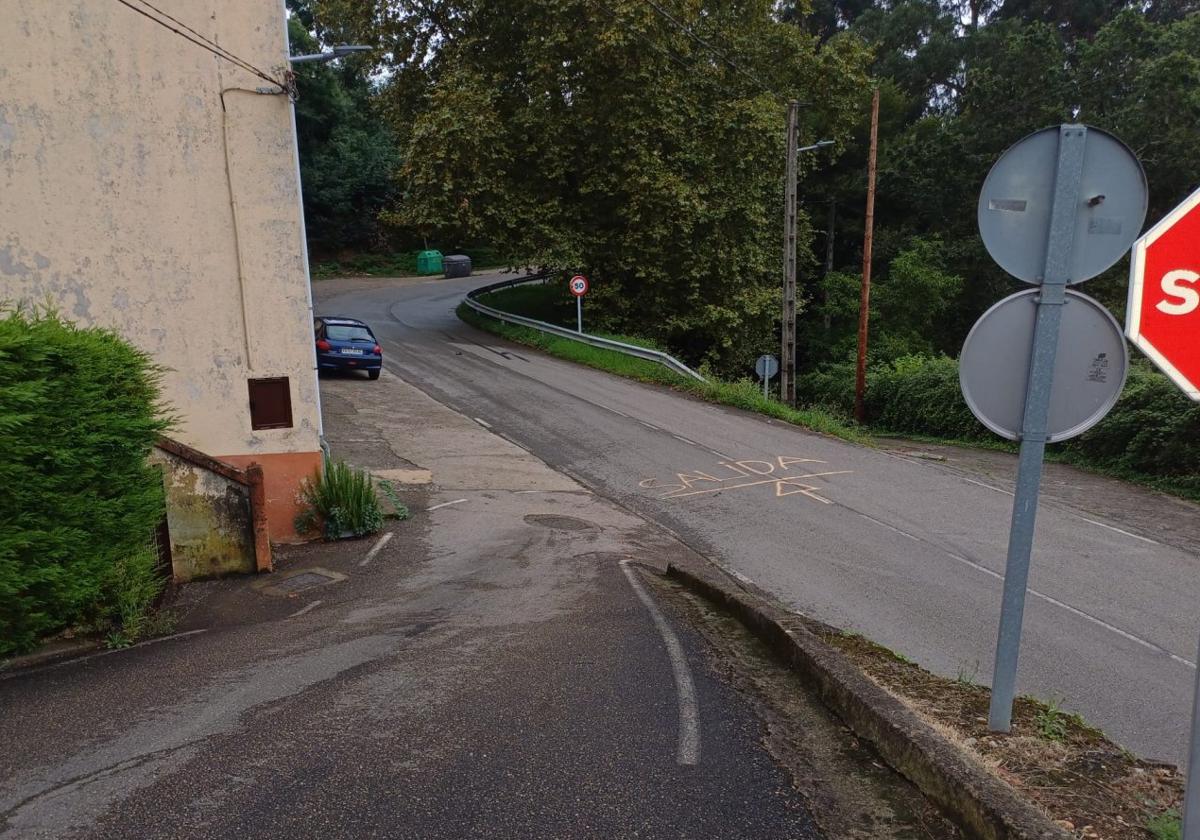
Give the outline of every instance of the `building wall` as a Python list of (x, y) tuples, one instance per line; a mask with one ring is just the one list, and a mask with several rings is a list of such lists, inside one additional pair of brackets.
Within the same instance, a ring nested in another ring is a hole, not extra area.
[[(291, 109), (287, 96), (255, 93), (269, 84), (113, 1), (0, 2), (0, 215), (0, 300), (52, 305), (81, 324), (112, 327), (166, 366), (165, 397), (180, 419), (173, 436), (212, 456), (262, 464), (277, 501), (268, 511), (274, 539), (293, 538), (294, 492), (286, 483), (320, 464), (318, 395), (312, 355), (311, 312)], [(277, 79), (287, 64), (283, 0), (160, 0), (155, 5)], [(253, 431), (249, 411), (247, 379), (279, 376), (290, 377), (293, 428)]]

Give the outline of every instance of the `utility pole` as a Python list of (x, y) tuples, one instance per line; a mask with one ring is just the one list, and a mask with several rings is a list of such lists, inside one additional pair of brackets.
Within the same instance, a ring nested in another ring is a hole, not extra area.
[(827, 232), (826, 237), (826, 251), (824, 267), (824, 275), (825, 281), (822, 299), (825, 309), (823, 320), (824, 331), (827, 339), (831, 328), (831, 315), (828, 308), (828, 277), (833, 272), (834, 262), (834, 249), (836, 214), (836, 201), (832, 196), (829, 200)]
[(787, 405), (795, 405), (796, 308), (796, 234), (798, 119), (798, 100), (788, 102), (785, 183), (783, 279), (782, 301), (780, 398)]
[(864, 403), (868, 338), (869, 306), (873, 236), (879, 102), (880, 95), (877, 87), (873, 93), (868, 164), (868, 181), (864, 239), (863, 262), (858, 329), (858, 340), (855, 397), (855, 419), (860, 423), (865, 422), (865, 407)]

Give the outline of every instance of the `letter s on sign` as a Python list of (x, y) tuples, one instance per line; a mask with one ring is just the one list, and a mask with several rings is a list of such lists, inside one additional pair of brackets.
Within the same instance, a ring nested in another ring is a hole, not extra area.
[(1180, 302), (1171, 302), (1165, 299), (1155, 304), (1158, 310), (1169, 315), (1185, 315), (1194, 311), (1200, 304), (1200, 292), (1189, 285), (1180, 284), (1193, 284), (1200, 280), (1200, 274), (1187, 270), (1173, 270), (1164, 275), (1161, 280), (1161, 289), (1165, 295), (1180, 299)]

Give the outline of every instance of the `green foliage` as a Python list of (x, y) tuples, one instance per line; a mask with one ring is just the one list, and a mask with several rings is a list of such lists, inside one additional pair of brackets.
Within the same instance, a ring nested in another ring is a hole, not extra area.
[(1035, 713), (1034, 723), (1040, 737), (1046, 740), (1060, 742), (1066, 740), (1069, 716), (1061, 710), (1060, 701), (1052, 699), (1044, 705)]
[(326, 539), (333, 540), (348, 536), (362, 536), (377, 532), (383, 526), (384, 514), (377, 498), (375, 483), (368, 471), (351, 467), (343, 461), (326, 459), (322, 469), (303, 483), (299, 494), (306, 507), (295, 519), (296, 532), (306, 533), (320, 529)]
[(1155, 840), (1182, 840), (1182, 822), (1180, 812), (1174, 809), (1170, 809), (1151, 818), (1146, 824), (1146, 829)]
[(26, 650), (43, 636), (73, 625), (105, 626), (115, 623), (121, 632), (136, 637), (140, 611), (154, 596), (147, 574), (153, 565), (146, 550), (164, 508), (161, 475), (146, 463), (153, 444), (169, 424), (159, 406), (159, 372), (147, 356), (107, 330), (78, 327), (51, 314), (7, 313), (0, 316), (0, 523), (0, 657)]
[(163, 589), (165, 581), (156, 568), (157, 557), (154, 551), (148, 548), (144, 548), (116, 562), (105, 577), (104, 589), (112, 594), (104, 617), (113, 628), (108, 635), (107, 640), (110, 647), (126, 647), (151, 633), (161, 625), (151, 608)]
[[(417, 250), (412, 251), (379, 253), (361, 253), (333, 260), (326, 260), (312, 265), (312, 275), (314, 279), (323, 279), (332, 277), (366, 275), (383, 277), (412, 276), (417, 274)], [(492, 248), (485, 246), (448, 249), (445, 253), (463, 254), (471, 258), (473, 271), (501, 267), (505, 265)]]

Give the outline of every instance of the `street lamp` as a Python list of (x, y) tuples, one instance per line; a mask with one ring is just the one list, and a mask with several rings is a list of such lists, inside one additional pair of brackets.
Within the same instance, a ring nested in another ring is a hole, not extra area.
[(796, 153), (807, 152), (830, 146), (834, 144), (834, 140), (821, 140), (814, 144), (798, 148)]
[(302, 55), (289, 57), (289, 62), (293, 64), (312, 62), (326, 63), (353, 53), (367, 52), (372, 51), (373, 47), (365, 45), (338, 45), (333, 47), (331, 52)]

